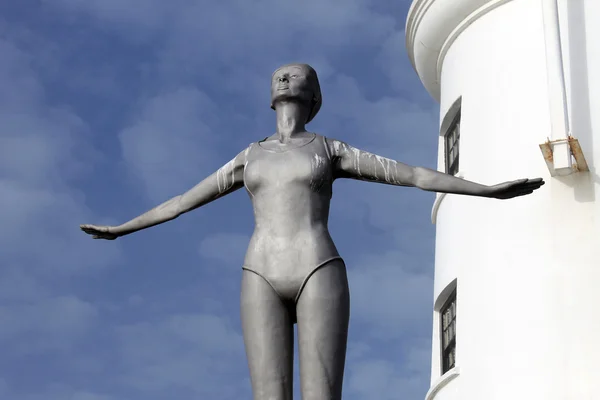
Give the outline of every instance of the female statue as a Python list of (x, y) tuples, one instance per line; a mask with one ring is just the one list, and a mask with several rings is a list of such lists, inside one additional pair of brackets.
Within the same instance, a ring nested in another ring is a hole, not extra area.
[(315, 69), (305, 64), (284, 65), (273, 73), (271, 85), (271, 106), (276, 112), (276, 134), (252, 144), (221, 168), (188, 191), (119, 226), (82, 225), (81, 229), (95, 238), (111, 240), (171, 220), (245, 186), (254, 207), (255, 227), (242, 268), (241, 301), (241, 314), (244, 339), (255, 400), (292, 400), (293, 324), (298, 324), (301, 389), (303, 398), (313, 400), (341, 400), (349, 318), (349, 292), (345, 266), (328, 232), (328, 217), (334, 179), (349, 178), (401, 186), (412, 186), (428, 191), (506, 199), (531, 193), (545, 183), (540, 179), (524, 179), (492, 186), (485, 186), (429, 169), (411, 166), (357, 149), (343, 142), (306, 131), (305, 125), (318, 113), (322, 103), (320, 87)]

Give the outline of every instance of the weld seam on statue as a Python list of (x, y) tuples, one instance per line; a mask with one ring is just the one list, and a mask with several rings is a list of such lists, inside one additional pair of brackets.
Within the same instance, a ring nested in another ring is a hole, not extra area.
[(81, 229), (95, 238), (110, 240), (169, 221), (237, 190), (245, 187), (253, 206), (255, 217), (255, 227), (242, 268), (240, 305), (243, 333), (254, 400), (292, 399), (293, 365), (293, 325), (297, 323), (301, 391), (304, 398), (315, 400), (341, 400), (350, 310), (350, 299), (346, 267), (329, 233), (328, 222), (333, 181), (346, 178), (399, 186), (416, 187), (426, 191), (505, 199), (530, 194), (544, 184), (542, 179), (522, 179), (491, 186), (482, 185), (423, 167), (414, 167), (355, 148), (344, 142), (306, 131), (306, 125), (316, 116), (322, 105), (321, 89), (315, 69), (306, 64), (287, 64), (276, 70), (271, 78), (271, 108), (276, 111), (276, 133), (264, 139), (253, 143), (217, 171), (186, 192), (119, 226), (81, 225)]

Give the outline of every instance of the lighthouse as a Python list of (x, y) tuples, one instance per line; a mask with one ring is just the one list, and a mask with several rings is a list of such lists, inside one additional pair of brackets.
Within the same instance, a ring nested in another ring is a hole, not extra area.
[(538, 400), (567, 400), (600, 399), (600, 174), (596, 165), (600, 165), (600, 0), (414, 0), (407, 17), (406, 40), (409, 57), (426, 90), (440, 105), (438, 170), (488, 185), (524, 177), (543, 177), (548, 183), (534, 194), (506, 201), (464, 196), (438, 194), (432, 207), (432, 220), (436, 228), (431, 384), (425, 400)]

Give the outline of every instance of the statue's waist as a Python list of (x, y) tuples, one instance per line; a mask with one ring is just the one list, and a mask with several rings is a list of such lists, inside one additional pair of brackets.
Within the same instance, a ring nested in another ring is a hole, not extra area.
[(273, 232), (268, 230), (255, 230), (248, 247), (245, 260), (245, 264), (249, 266), (272, 265), (286, 264), (287, 265), (311, 265), (326, 259), (339, 256), (337, 249), (327, 229), (326, 228), (297, 232), (293, 235), (277, 235)]

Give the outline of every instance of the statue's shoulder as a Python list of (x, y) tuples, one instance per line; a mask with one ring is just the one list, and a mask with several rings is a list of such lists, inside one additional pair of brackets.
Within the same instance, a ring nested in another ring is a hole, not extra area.
[(254, 141), (248, 144), (248, 145), (244, 151), (245, 151), (246, 155), (256, 146), (259, 146), (261, 142), (263, 142), (267, 141), (270, 137), (264, 137), (264, 138)]
[(272, 136), (268, 136), (264, 137), (261, 139), (257, 140), (254, 142), (250, 143), (248, 147), (253, 147), (251, 146), (257, 145), (262, 142), (264, 142), (272, 138), (273, 134)]
[(324, 142), (328, 149), (329, 153), (333, 156), (337, 156), (340, 152), (340, 149), (346, 144), (342, 141), (331, 137), (323, 136), (321, 136)]
[(326, 141), (329, 143), (344, 143), (344, 142), (335, 138), (327, 136), (316, 134), (317, 136), (321, 137)]
[(330, 145), (334, 143), (335, 142), (339, 142), (338, 140), (318, 133), (313, 133), (317, 136), (315, 137), (323, 141), (327, 144)]

